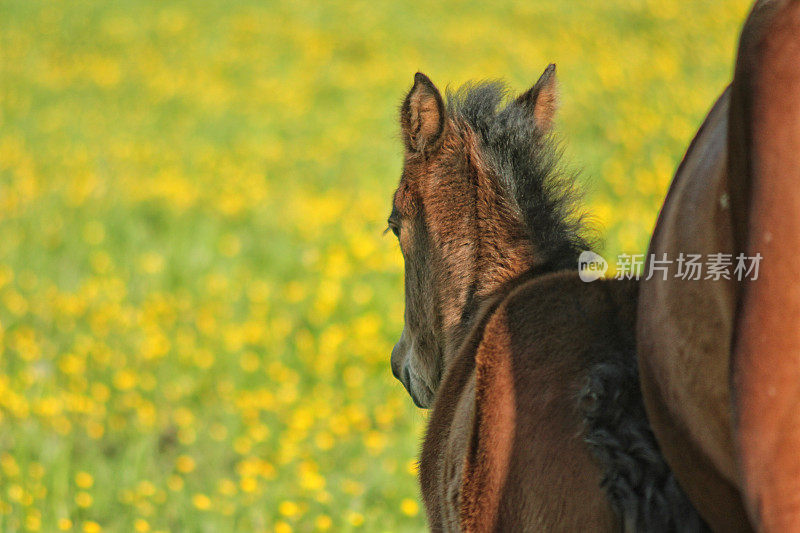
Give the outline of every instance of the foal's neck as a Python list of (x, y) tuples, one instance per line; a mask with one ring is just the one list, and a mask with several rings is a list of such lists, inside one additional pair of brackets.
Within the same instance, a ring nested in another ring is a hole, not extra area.
[(548, 273), (555, 272), (564, 268), (560, 263), (549, 261), (544, 261), (529, 267), (515, 276), (499, 284), (490, 292), (483, 294), (474, 289), (470, 293), (460, 321), (453, 329), (448, 336), (448, 341), (445, 350), (445, 360), (448, 364), (453, 361), (471, 335), (474, 329), (481, 327), (487, 314), (491, 314), (498, 304), (517, 287), (530, 280)]

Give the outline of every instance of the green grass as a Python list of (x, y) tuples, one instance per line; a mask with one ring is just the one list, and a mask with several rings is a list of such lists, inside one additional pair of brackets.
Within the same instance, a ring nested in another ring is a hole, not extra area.
[(480, 78), (505, 78), (515, 91), (527, 89), (550, 61), (557, 62), (563, 99), (559, 123), (569, 160), (582, 171), (589, 203), (606, 232), (605, 255), (643, 251), (672, 172), (700, 121), (730, 76), (738, 30), (748, 7), (742, 0), (684, 2), (657, 0), (399, 3), (381, 2), (54, 2), (7, 0), (0, 2), (0, 354), (0, 531), (309, 531), (316, 530), (417, 531), (425, 527), (413, 466), (425, 419), (390, 375), (387, 358), (402, 327), (402, 263), (393, 239), (380, 237), (401, 167), (396, 107), (420, 69), (442, 87)]

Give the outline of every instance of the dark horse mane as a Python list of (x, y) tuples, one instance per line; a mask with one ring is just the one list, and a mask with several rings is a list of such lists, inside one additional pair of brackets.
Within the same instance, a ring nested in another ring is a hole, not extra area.
[(499, 181), (508, 201), (524, 222), (531, 239), (546, 262), (556, 268), (574, 268), (581, 251), (593, 248), (596, 244), (595, 230), (587, 223), (587, 216), (581, 207), (583, 196), (576, 186), (577, 173), (566, 171), (562, 164), (562, 151), (553, 134), (535, 127), (525, 106), (512, 101), (502, 108), (502, 103), (508, 99), (509, 91), (504, 83), (495, 80), (465, 84), (455, 91), (447, 91), (448, 116), (463, 120), (477, 135), (487, 162)]
[[(464, 85), (454, 92), (448, 91), (448, 114), (455, 119), (464, 121), (477, 135), (482, 152), (510, 204), (524, 222), (531, 239), (547, 266), (538, 273), (567, 268), (576, 269), (579, 252), (591, 249), (597, 244), (596, 229), (587, 223), (587, 216), (581, 205), (583, 197), (575, 184), (577, 173), (565, 171), (561, 163), (562, 151), (553, 135), (532, 123), (529, 110), (514, 100), (502, 107), (510, 92), (502, 82), (492, 81)], [(589, 371), (585, 385), (576, 397), (585, 425), (585, 439), (604, 472), (602, 485), (619, 517), (624, 531), (667, 532), (671, 531), (706, 532), (707, 527), (689, 501), (663, 458), (646, 416), (639, 385), (636, 355), (632, 343), (622, 343), (617, 349), (586, 355), (596, 362)]]

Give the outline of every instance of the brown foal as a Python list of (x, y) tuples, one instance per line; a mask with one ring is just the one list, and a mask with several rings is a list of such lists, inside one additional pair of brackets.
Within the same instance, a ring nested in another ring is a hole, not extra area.
[(427, 77), (419, 73), (401, 108), (401, 127), (406, 150), (402, 177), (394, 195), (389, 227), (399, 240), (405, 263), (405, 328), (391, 356), (391, 368), (418, 406), (432, 409), (420, 459), (420, 480), (430, 526), (433, 531), (588, 531), (694, 531), (704, 527), (666, 467), (648, 426), (639, 392), (634, 349), (637, 284), (631, 281), (581, 282), (577, 271), (578, 254), (590, 246), (576, 202), (572, 174), (563, 171), (551, 131), (557, 104), (555, 68), (552, 64), (531, 89), (505, 104), (505, 90), (495, 83), (468, 86), (445, 100)]

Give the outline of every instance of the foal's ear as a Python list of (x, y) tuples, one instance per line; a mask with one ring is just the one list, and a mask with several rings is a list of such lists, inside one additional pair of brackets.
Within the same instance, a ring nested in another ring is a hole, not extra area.
[(409, 151), (417, 152), (432, 151), (436, 146), (444, 131), (445, 119), (445, 110), (443, 100), (438, 90), (428, 77), (417, 71), (414, 80), (414, 84), (407, 96), (401, 108), (401, 124), (404, 141)]
[(516, 101), (519, 105), (524, 106), (532, 116), (536, 127), (542, 131), (549, 131), (552, 127), (555, 116), (558, 106), (558, 89), (556, 75), (556, 68), (555, 64), (550, 64), (545, 70), (533, 87), (518, 97)]

